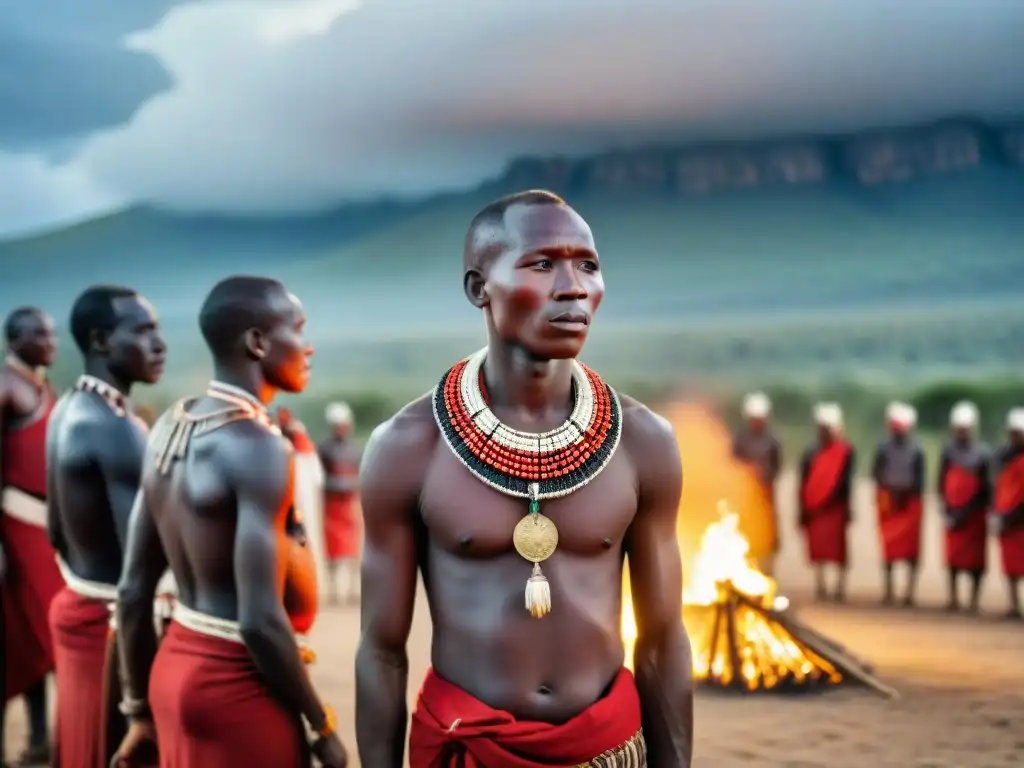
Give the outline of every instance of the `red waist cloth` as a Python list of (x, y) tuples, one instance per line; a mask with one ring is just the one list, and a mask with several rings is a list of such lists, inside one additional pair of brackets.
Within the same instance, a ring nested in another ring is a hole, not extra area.
[(308, 768), (310, 758), (300, 719), (285, 709), (264, 684), (244, 644), (197, 633), (172, 621), (160, 645), (151, 672), (149, 698), (159, 739), (160, 768)]
[(890, 563), (905, 561), (917, 561), (920, 555), (921, 529), (923, 514), (923, 501), (920, 494), (909, 495), (901, 505), (895, 504), (892, 493), (882, 487), (876, 490), (876, 501), (883, 552), (883, 562)]
[(582, 713), (564, 724), (558, 725), (517, 720), (507, 712), (494, 709), (438, 676), (431, 668), (424, 682), (412, 720), (410, 735), (409, 768), (542, 768), (578, 766), (625, 743), (641, 729), (641, 716), (639, 698), (632, 673), (625, 669), (621, 670), (607, 695)]
[(0, 513), (0, 523), (8, 565), (8, 569), (0, 596), (3, 615), (2, 650), (4, 671), (3, 684), (4, 702), (20, 695), (54, 669), (53, 650), (48, 620), (49, 609), (54, 596), (63, 588), (64, 584), (45, 530)]
[[(56, 758), (53, 764), (56, 768), (107, 768), (109, 761), (120, 742), (116, 733), (123, 735), (123, 718), (117, 710), (115, 699), (113, 713), (108, 710), (107, 658), (110, 635), (108, 602), (82, 596), (65, 587), (57, 596), (51, 605), (49, 617), (54, 646), (57, 690)], [(107, 736), (108, 723), (116, 728), (120, 719), (122, 727), (112, 736)]]
[(840, 501), (825, 506), (809, 513), (804, 529), (806, 538), (808, 558), (811, 563), (833, 563), (845, 566), (848, 558), (847, 537), (847, 528), (850, 514), (847, 501)]
[(353, 493), (326, 493), (324, 507), (324, 524), (325, 544), (327, 555), (330, 560), (357, 557), (360, 549), (360, 528), (358, 510), (358, 496)]

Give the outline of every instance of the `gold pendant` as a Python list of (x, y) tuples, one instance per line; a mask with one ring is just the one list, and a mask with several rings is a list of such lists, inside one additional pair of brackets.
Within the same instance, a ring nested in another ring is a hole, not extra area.
[(525, 608), (535, 618), (541, 618), (551, 612), (551, 601), (550, 586), (540, 567), (540, 563), (548, 559), (555, 551), (558, 541), (558, 531), (553, 521), (539, 512), (538, 485), (534, 482), (530, 487), (530, 500), (529, 513), (518, 522), (513, 533), (513, 543), (518, 553), (526, 560), (534, 564), (531, 576), (528, 580), (525, 593)]
[(558, 541), (558, 531), (552, 520), (539, 513), (532, 513), (523, 517), (516, 525), (513, 535), (513, 543), (517, 551), (525, 560), (536, 564), (547, 560), (556, 549)]

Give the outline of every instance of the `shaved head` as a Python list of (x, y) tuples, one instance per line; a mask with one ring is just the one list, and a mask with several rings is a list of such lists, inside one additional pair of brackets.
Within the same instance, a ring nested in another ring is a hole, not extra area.
[(490, 203), (475, 215), (469, 226), (465, 240), (463, 258), (464, 273), (472, 270), (485, 271), (493, 259), (505, 251), (509, 244), (508, 233), (506, 227), (506, 215), (510, 208), (517, 206), (552, 205), (569, 208), (567, 204), (559, 195), (543, 190), (528, 190), (506, 196)]

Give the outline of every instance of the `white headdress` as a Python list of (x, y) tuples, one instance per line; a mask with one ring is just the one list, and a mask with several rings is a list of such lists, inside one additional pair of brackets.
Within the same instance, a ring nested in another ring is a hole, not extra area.
[(1007, 416), (1007, 429), (1011, 431), (1024, 432), (1024, 408), (1018, 407), (1010, 410)]
[(973, 429), (978, 425), (979, 419), (979, 412), (977, 406), (973, 403), (969, 401), (961, 401), (952, 408), (950, 415), (950, 425), (955, 428)]
[(843, 414), (840, 406), (834, 402), (825, 402), (817, 404), (814, 408), (814, 419), (817, 424), (833, 431), (837, 431), (843, 428)]
[(887, 408), (886, 413), (886, 420), (891, 423), (904, 427), (906, 429), (912, 429), (916, 426), (917, 418), (917, 413), (915, 408), (908, 404), (901, 402), (891, 402)]
[(767, 417), (771, 412), (771, 404), (770, 400), (766, 394), (762, 392), (749, 393), (744, 399), (743, 404), (743, 414), (746, 418), (757, 419), (762, 419)]
[(326, 408), (325, 417), (327, 422), (333, 426), (351, 426), (353, 422), (353, 414), (349, 404), (342, 402), (336, 402), (331, 404)]

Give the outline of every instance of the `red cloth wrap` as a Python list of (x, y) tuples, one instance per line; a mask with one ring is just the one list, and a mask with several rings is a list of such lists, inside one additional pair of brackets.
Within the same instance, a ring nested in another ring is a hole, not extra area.
[(324, 522), (325, 544), (328, 559), (333, 560), (356, 557), (359, 553), (360, 545), (360, 530), (358, 510), (358, 496), (354, 493), (325, 493)]
[(149, 699), (159, 740), (160, 768), (307, 768), (310, 758), (300, 719), (286, 710), (264, 684), (244, 644), (213, 637), (190, 630), (172, 621), (161, 643), (152, 668), (149, 687)]
[[(986, 510), (980, 507), (972, 510), (956, 529), (946, 529), (945, 549), (947, 568), (980, 572), (985, 570), (986, 564), (987, 538)], [(943, 499), (948, 510), (962, 510), (973, 504), (981, 488), (981, 484), (976, 470), (950, 463), (945, 472), (942, 487)]]
[(113, 751), (120, 745), (119, 739), (111, 744), (106, 730), (108, 722), (123, 719), (115, 707), (112, 718), (105, 705), (107, 661), (109, 635), (109, 610), (107, 602), (82, 596), (65, 587), (51, 603), (49, 620), (53, 639), (56, 668), (57, 704), (55, 743), (58, 757), (53, 763), (56, 768), (107, 768)]
[(851, 449), (845, 441), (835, 440), (816, 454), (811, 460), (807, 477), (801, 490), (802, 508), (808, 513), (804, 524), (809, 561), (813, 563), (836, 563), (842, 565), (847, 564), (847, 527), (850, 515), (849, 499), (834, 499), (835, 491), (843, 476)]
[(920, 553), (921, 529), (923, 514), (923, 500), (920, 493), (908, 494), (902, 504), (897, 506), (894, 501), (893, 494), (885, 488), (876, 488), (876, 501), (884, 562), (888, 564), (903, 561), (918, 561)]
[[(64, 585), (45, 529), (0, 512), (0, 535), (7, 559), (7, 572), (0, 596), (2, 612), (3, 699), (5, 703), (21, 694), (53, 670), (53, 651), (48, 622), (50, 603)], [(18, 430), (9, 431), (3, 435), (3, 487), (13, 486), (39, 499), (45, 499), (45, 434), (52, 402), (37, 420)]]
[(628, 741), (641, 727), (640, 703), (632, 673), (625, 669), (620, 671), (608, 694), (579, 715), (560, 725), (515, 720), (508, 712), (496, 710), (440, 677), (431, 668), (424, 682), (412, 720), (410, 735), (409, 768), (538, 768), (580, 765)]
[[(1024, 454), (1010, 460), (1001, 470), (996, 482), (994, 510), (996, 514), (1005, 515), (1012, 513), (1024, 502)], [(999, 538), (1003, 569), (1006, 575), (1013, 578), (1024, 578), (1024, 524), (1019, 524), (1003, 533)]]

